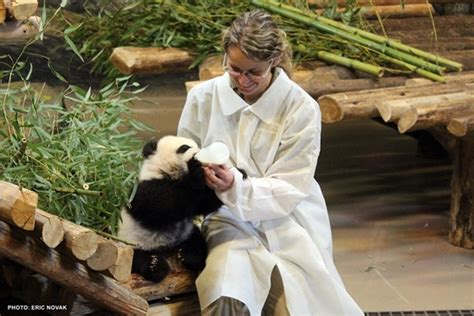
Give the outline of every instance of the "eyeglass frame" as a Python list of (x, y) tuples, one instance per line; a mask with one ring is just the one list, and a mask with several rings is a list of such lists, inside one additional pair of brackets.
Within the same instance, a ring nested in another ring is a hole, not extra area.
[(228, 66), (227, 63), (228, 62), (227, 53), (225, 53), (223, 58), (222, 67), (224, 71), (229, 73), (230, 76), (235, 77), (237, 78), (242, 76), (242, 75), (255, 82), (259, 82), (263, 80), (270, 72), (273, 66), (274, 58), (269, 60), (270, 64), (268, 68), (265, 72), (265, 73), (261, 75), (257, 75), (249, 73), (249, 71), (237, 71)]

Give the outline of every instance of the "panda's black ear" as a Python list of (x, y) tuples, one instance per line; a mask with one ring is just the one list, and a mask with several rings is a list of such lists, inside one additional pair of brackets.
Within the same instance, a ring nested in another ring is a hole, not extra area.
[(155, 152), (157, 148), (157, 141), (149, 141), (144, 147), (142, 151), (142, 155), (146, 158)]

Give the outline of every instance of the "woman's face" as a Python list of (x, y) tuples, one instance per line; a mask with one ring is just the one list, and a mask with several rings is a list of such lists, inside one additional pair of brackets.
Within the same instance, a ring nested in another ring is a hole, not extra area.
[(251, 59), (247, 56), (236, 46), (230, 46), (228, 49), (224, 62), (224, 67), (225, 69), (233, 80), (238, 90), (244, 97), (247, 102), (254, 102), (263, 94), (270, 85), (272, 76), (271, 69), (273, 66), (273, 61), (258, 61)]

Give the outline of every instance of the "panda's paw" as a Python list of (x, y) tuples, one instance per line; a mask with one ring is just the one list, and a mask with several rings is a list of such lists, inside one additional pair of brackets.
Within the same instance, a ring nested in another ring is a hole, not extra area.
[(149, 262), (148, 266), (143, 273), (143, 276), (147, 279), (155, 282), (159, 282), (163, 280), (168, 274), (170, 270), (170, 267), (168, 263), (164, 257), (156, 255), (152, 255)]
[(193, 184), (197, 185), (204, 186), (205, 182), (205, 178), (204, 171), (202, 167), (202, 163), (197, 160), (193, 158), (188, 163), (189, 176), (191, 177), (192, 181)]
[(179, 248), (177, 255), (178, 260), (187, 268), (194, 271), (202, 271), (205, 265), (205, 257), (192, 251), (187, 251), (183, 248)]

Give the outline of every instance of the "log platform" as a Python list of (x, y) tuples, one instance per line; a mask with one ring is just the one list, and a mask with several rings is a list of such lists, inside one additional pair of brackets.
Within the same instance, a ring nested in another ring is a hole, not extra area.
[(350, 118), (367, 118), (380, 117), (387, 123), (392, 122), (397, 124), (400, 133), (422, 129), (429, 131), (450, 153), (453, 159), (453, 172), (451, 182), (451, 209), (449, 241), (454, 245), (470, 249), (474, 249), (474, 187), (472, 183), (474, 176), (474, 72), (466, 72), (448, 76), (445, 84), (431, 82), (424, 80), (407, 81), (403, 86), (381, 89), (375, 89), (324, 95), (319, 98), (323, 121), (327, 123), (333, 123)]
[(19, 299), (29, 306), (40, 306), (47, 313), (58, 312), (48, 308), (62, 307), (61, 314), (81, 314), (106, 310), (120, 315), (149, 315), (149, 301), (162, 300), (167, 301), (169, 297), (183, 295), (195, 296), (194, 282), (197, 274), (187, 270), (177, 259), (177, 254), (171, 255), (168, 259), (172, 268), (170, 273), (161, 283), (155, 283), (144, 280), (140, 275), (131, 274), (133, 255), (133, 248), (120, 242), (100, 236), (93, 231), (37, 208), (38, 197), (36, 193), (8, 182), (0, 181), (0, 284), (6, 295)]

